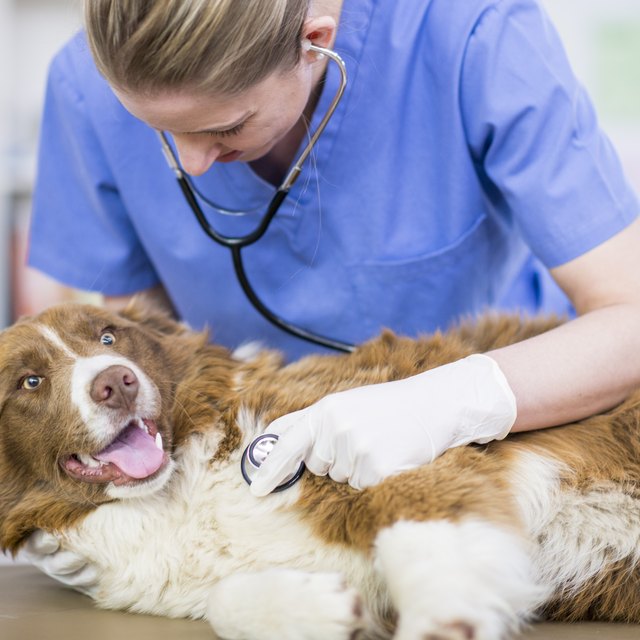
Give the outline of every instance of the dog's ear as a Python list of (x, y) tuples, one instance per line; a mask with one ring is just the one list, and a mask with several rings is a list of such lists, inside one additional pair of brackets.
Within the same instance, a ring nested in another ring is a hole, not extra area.
[(184, 323), (178, 321), (173, 310), (166, 305), (161, 303), (154, 297), (143, 294), (138, 294), (132, 298), (125, 308), (118, 312), (120, 316), (145, 327), (165, 335), (182, 335), (191, 331)]
[(88, 503), (84, 504), (69, 502), (55, 498), (47, 491), (33, 483), (24, 485), (21, 481), (5, 476), (0, 479), (0, 550), (9, 552), (14, 555), (20, 550), (29, 535), (37, 529), (43, 529), (49, 531), (59, 530), (71, 526), (93, 509), (92, 505)]
[(4, 477), (0, 486), (0, 550), (15, 555), (26, 539), (36, 528), (30, 510), (26, 506), (30, 501), (26, 499), (25, 493), (14, 482)]

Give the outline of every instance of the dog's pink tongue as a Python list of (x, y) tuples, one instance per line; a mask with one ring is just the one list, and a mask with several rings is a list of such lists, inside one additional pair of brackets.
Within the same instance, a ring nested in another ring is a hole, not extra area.
[(160, 467), (163, 461), (164, 455), (163, 451), (156, 446), (155, 439), (137, 426), (130, 426), (125, 429), (112, 444), (93, 456), (98, 460), (112, 463), (129, 476), (136, 479), (143, 479), (155, 473)]

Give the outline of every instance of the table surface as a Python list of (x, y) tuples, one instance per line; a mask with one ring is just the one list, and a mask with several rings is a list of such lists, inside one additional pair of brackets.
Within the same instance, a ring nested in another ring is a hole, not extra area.
[[(90, 599), (60, 585), (30, 566), (0, 566), (0, 639), (5, 640), (110, 640), (116, 638), (133, 638), (143, 640), (213, 640), (213, 633), (205, 622), (172, 619), (96, 609)], [(640, 640), (640, 625), (621, 625), (593, 623), (569, 624), (536, 624), (517, 640)]]

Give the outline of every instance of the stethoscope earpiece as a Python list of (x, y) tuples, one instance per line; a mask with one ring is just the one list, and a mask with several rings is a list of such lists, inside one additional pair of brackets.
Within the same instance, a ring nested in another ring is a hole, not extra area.
[(301, 44), (303, 51), (308, 52), (312, 51), (316, 53), (316, 58), (319, 59), (324, 58), (326, 49), (319, 47), (315, 45), (308, 39), (303, 39)]

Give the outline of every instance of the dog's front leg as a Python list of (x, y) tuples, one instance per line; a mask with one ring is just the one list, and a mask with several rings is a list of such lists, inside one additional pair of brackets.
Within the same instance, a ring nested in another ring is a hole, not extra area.
[(357, 592), (346, 585), (342, 575), (331, 573), (314, 573), (285, 569), (271, 569), (259, 572), (239, 573), (220, 580), (211, 592), (207, 609), (207, 618), (218, 636), (226, 640), (299, 640), (349, 640), (363, 625), (363, 614), (361, 601)]
[(381, 531), (376, 538), (375, 549), (376, 567), (387, 584), (398, 618), (395, 640), (498, 640), (518, 628), (535, 610), (545, 597), (547, 591), (536, 584), (526, 543), (519, 535), (490, 522), (477, 519), (466, 519), (460, 521), (438, 520), (421, 522), (401, 521)]

